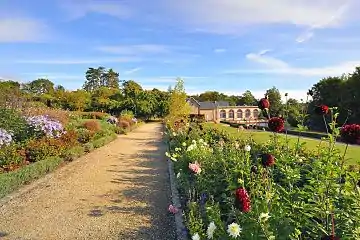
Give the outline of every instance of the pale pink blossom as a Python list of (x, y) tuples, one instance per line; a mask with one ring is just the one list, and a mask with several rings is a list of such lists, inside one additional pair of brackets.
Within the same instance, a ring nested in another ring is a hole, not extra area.
[(194, 162), (196, 163), (189, 163), (189, 169), (195, 173), (195, 174), (199, 174), (201, 173), (201, 169), (199, 164), (197, 163), (199, 162)]
[(175, 214), (179, 211), (177, 207), (176, 207), (171, 204), (170, 204), (168, 208), (169, 212), (173, 214)]

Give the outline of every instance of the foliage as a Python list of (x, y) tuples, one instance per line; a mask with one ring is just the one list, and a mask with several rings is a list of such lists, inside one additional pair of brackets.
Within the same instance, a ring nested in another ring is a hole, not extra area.
[(245, 91), (241, 97), (240, 97), (238, 102), (236, 103), (239, 105), (253, 106), (256, 105), (257, 101), (256, 99), (251, 92), (252, 91), (246, 90), (248, 91)]
[(83, 144), (90, 142), (93, 138), (95, 134), (95, 132), (87, 130), (88, 129), (81, 128), (79, 129), (77, 129), (78, 141)]
[[(237, 139), (225, 132), (205, 129), (193, 124), (188, 128), (182, 128), (178, 131), (168, 128), (167, 133), (170, 150), (166, 155), (173, 160), (178, 179), (187, 227), (191, 236), (199, 235), (203, 240), (208, 237), (208, 229), (212, 221), (215, 225), (214, 236), (218, 239), (230, 239), (238, 233), (240, 239), (321, 239), (327, 236), (338, 237), (342, 239), (360, 239), (360, 233), (360, 173), (358, 168), (345, 166), (346, 153), (339, 152), (335, 147), (335, 139), (339, 136), (340, 131), (336, 124), (338, 115), (335, 108), (331, 108), (329, 127), (332, 133), (327, 136), (327, 144), (316, 151), (308, 151), (297, 142), (291, 144), (274, 133), (270, 141), (263, 143), (255, 143), (251, 137), (247, 139)], [(344, 134), (356, 132), (360, 136), (355, 127), (351, 126), (351, 131), (344, 128)], [(218, 209), (218, 213), (209, 211), (207, 209)], [(195, 172), (193, 164), (196, 160), (197, 167)], [(275, 120), (284, 121), (280, 118), (273, 116)], [(275, 131), (280, 130), (276, 126)]]
[(6, 173), (0, 174), (0, 198), (1, 198), (8, 194), (17, 189), (22, 185), (38, 178), (53, 170), (60, 165), (64, 160), (58, 157), (52, 157), (54, 158), (49, 158), (42, 161), (31, 164), (24, 167), (15, 171), (8, 172)]
[(48, 94), (52, 93), (54, 90), (54, 83), (47, 79), (45, 79), (41, 78), (33, 81), (25, 85), (24, 87), (27, 92), (37, 95)]
[(186, 121), (190, 114), (190, 106), (187, 102), (187, 98), (184, 87), (184, 83), (182, 79), (178, 78), (175, 86), (173, 90), (171, 91), (169, 109), (169, 114), (167, 117), (167, 124), (174, 127), (176, 122), (180, 120), (184, 120)]
[(83, 123), (83, 127), (92, 132), (97, 132), (101, 130), (101, 126), (99, 122), (95, 120), (89, 120)]
[(16, 141), (24, 141), (30, 137), (32, 136), (30, 128), (25, 119), (21, 115), (18, 111), (10, 109), (6, 109), (0, 108), (0, 129), (4, 129), (5, 130), (12, 135), (13, 140)]
[(266, 91), (266, 95), (271, 103), (269, 110), (270, 112), (270, 116), (277, 116), (281, 114), (283, 110), (283, 105), (281, 101), (281, 95), (279, 91), (276, 87), (272, 87), (274, 88), (269, 89)]
[(103, 67), (101, 66), (97, 68), (89, 68), (86, 73), (86, 81), (83, 87), (85, 91), (90, 92), (96, 91), (97, 90), (103, 87), (112, 88), (118, 88), (119, 86), (119, 73), (113, 71), (115, 70), (111, 69), (107, 70)]
[(10, 166), (11, 165), (15, 165), (15, 166), (20, 164), (23, 163), (24, 159), (24, 155), (23, 157), (20, 153), (17, 145), (9, 145), (1, 148), (0, 149), (0, 172), (1, 174), (1, 169), (3, 169)]

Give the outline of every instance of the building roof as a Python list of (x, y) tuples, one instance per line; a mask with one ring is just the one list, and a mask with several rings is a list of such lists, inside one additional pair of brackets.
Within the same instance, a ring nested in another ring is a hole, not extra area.
[(202, 102), (199, 102), (200, 106), (200, 109), (214, 109), (218, 107), (225, 107), (229, 106), (229, 102), (225, 101), (206, 101)]

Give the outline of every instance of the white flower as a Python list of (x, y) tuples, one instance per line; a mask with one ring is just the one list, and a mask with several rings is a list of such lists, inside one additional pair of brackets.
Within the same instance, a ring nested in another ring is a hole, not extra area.
[(229, 225), (228, 224), (228, 229), (227, 231), (229, 235), (230, 236), (234, 238), (237, 238), (240, 234), (242, 230), (238, 224), (234, 223), (233, 223)]
[(174, 137), (177, 136), (176, 132), (173, 132), (173, 135)]
[(207, 229), (207, 233), (208, 239), (213, 239), (213, 235), (216, 228), (217, 228), (215, 224), (213, 223), (215, 222), (211, 222), (208, 227)]
[(181, 148), (175, 148), (175, 151), (181, 151)]
[(186, 142), (183, 142), (182, 145), (183, 146), (185, 147), (187, 145)]
[(261, 222), (263, 222), (261, 221), (266, 222), (270, 217), (269, 213), (261, 213), (259, 217), (259, 221)]
[(176, 176), (178, 179), (180, 177), (181, 173), (179, 171)]
[(203, 143), (205, 141), (203, 139), (199, 139), (199, 143)]
[(197, 233), (192, 236), (192, 240), (200, 240), (200, 237), (198, 233)]
[(165, 155), (167, 157), (171, 157), (170, 153), (168, 152), (166, 152)]
[(250, 145), (246, 145), (244, 148), (244, 149), (246, 152), (250, 152), (251, 150), (251, 146)]

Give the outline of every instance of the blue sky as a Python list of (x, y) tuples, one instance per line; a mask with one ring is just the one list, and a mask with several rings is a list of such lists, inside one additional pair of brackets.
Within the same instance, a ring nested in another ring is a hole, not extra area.
[(257, 97), (262, 97), (266, 89), (275, 86), (283, 93), (288, 92), (291, 97), (300, 98), (305, 97), (307, 89), (323, 77), (352, 72), (356, 66), (360, 66), (360, 25), (359, 18), (360, 3), (355, 0), (175, 0), (35, 0), (30, 1), (18, 0), (1, 0), (0, 5), (0, 78), (29, 81), (43, 76), (70, 89), (80, 88), (84, 81), (84, 73), (88, 67), (104, 66), (119, 71), (121, 79), (133, 79), (147, 88), (155, 87), (165, 90), (174, 83), (176, 77), (182, 77), (185, 81), (187, 93), (198, 93), (207, 90), (214, 90), (232, 94), (240, 94), (249, 88)]

